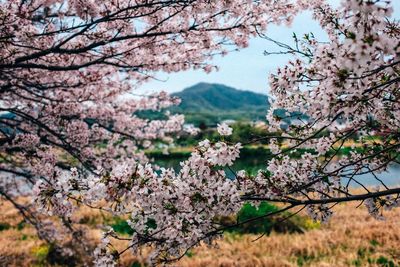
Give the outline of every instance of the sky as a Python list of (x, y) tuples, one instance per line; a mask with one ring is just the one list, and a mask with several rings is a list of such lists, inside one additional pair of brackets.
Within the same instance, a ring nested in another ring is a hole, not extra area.
[[(208, 74), (201, 70), (191, 70), (172, 74), (162, 73), (157, 74), (158, 80), (153, 80), (141, 86), (139, 91), (146, 94), (163, 90), (170, 93), (180, 91), (199, 82), (216, 83), (224, 84), (239, 89), (248, 90), (264, 94), (268, 94), (268, 75), (276, 70), (277, 67), (282, 66), (291, 58), (287, 55), (271, 55), (265, 56), (263, 51), (279, 51), (278, 47), (264, 39), (258, 37), (250, 40), (248, 47), (237, 52), (232, 52), (224, 57), (217, 56), (210, 62), (219, 67), (219, 71), (214, 71)], [(282, 26), (270, 25), (266, 33), (267, 36), (278, 41), (289, 44), (293, 43), (292, 36), (294, 32), (298, 37), (311, 32), (320, 40), (326, 40), (327, 38), (317, 22), (312, 19), (311, 12), (304, 12), (297, 16), (291, 26)], [(400, 0), (392, 0), (395, 18), (400, 18)], [(339, 4), (341, 0), (332, 0), (331, 3), (335, 6)]]

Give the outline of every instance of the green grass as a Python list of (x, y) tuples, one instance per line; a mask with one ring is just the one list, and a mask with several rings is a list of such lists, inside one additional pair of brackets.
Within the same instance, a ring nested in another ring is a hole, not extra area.
[(126, 220), (116, 217), (114, 220), (110, 225), (116, 233), (126, 235), (131, 235), (135, 232), (134, 231), (129, 225)]
[(7, 223), (4, 223), (0, 222), (0, 231), (2, 231), (7, 230), (11, 228), (11, 225)]
[[(302, 232), (315, 227), (320, 227), (315, 225), (311, 226), (308, 218), (299, 215), (291, 216), (292, 214), (288, 212), (275, 216), (268, 216), (268, 214), (278, 211), (278, 207), (268, 202), (262, 201), (258, 207), (246, 202), (237, 214), (235, 218), (220, 218), (220, 223), (227, 225), (233, 225), (237, 222), (239, 225), (229, 228), (227, 232), (234, 234), (270, 234), (272, 231), (286, 233)], [(245, 222), (256, 218), (260, 219), (246, 223)]]

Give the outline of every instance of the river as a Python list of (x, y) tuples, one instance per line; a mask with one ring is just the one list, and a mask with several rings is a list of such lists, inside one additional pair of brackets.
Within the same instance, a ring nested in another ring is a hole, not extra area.
[[(266, 167), (265, 163), (262, 158), (258, 158), (254, 156), (249, 156), (247, 157), (238, 159), (232, 167), (231, 169), (235, 171), (244, 169), (252, 174), (256, 173), (260, 169), (262, 169)], [(392, 187), (400, 184), (400, 164), (394, 164), (389, 166), (388, 171), (377, 174), (377, 177), (385, 183), (388, 187)], [(156, 159), (154, 162), (163, 167), (170, 168), (174, 168), (177, 172), (180, 168), (179, 163), (186, 159), (179, 157), (167, 157), (169, 158)], [(375, 178), (373, 174), (370, 173), (357, 176), (356, 180), (360, 182), (364, 185), (369, 187), (372, 186), (381, 185), (381, 183)], [(228, 177), (233, 178), (233, 174), (230, 170), (226, 170)], [(353, 187), (360, 187), (360, 185), (354, 182), (352, 182), (349, 184)], [(344, 183), (348, 182), (345, 179)]]

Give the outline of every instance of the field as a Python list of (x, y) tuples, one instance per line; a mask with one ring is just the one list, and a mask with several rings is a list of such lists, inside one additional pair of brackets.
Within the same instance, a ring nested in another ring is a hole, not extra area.
[(355, 203), (341, 205), (336, 208), (337, 212), (328, 225), (323, 225), (318, 229), (310, 230), (303, 234), (272, 234), (255, 241), (258, 236), (249, 235), (237, 236), (227, 236), (219, 244), (220, 249), (209, 249), (199, 248), (193, 251), (193, 256), (184, 258), (179, 266), (400, 266), (400, 210), (391, 211), (386, 221), (378, 221), (370, 217), (364, 208), (354, 209)]
[[(325, 225), (314, 224), (304, 233), (272, 233), (255, 241), (260, 236), (252, 235), (226, 234), (223, 239), (218, 241), (215, 249), (203, 246), (193, 249), (180, 261), (172, 266), (205, 266), (209, 267), (214, 266), (324, 266), (400, 266), (400, 210), (386, 211), (387, 218), (384, 222), (376, 220), (368, 215), (366, 209), (362, 206), (356, 209), (357, 203), (348, 203), (335, 206), (336, 213), (331, 221)], [(50, 256), (49, 246), (36, 238), (32, 227), (21, 223), (21, 219), (17, 212), (7, 203), (3, 202), (0, 206), (0, 266), (52, 266)], [(85, 209), (80, 209), (76, 218), (80, 218), (80, 227), (85, 228), (86, 236), (93, 242), (100, 237), (100, 224), (108, 220), (102, 216)], [(138, 266), (145, 265), (145, 259), (148, 249), (135, 256), (126, 252), (119, 263), (123, 266)]]

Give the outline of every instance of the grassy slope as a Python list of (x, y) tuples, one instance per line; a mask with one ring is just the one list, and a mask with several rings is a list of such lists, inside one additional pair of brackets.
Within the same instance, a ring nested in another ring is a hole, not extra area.
[[(387, 221), (377, 221), (368, 215), (366, 209), (362, 207), (355, 209), (356, 203), (339, 205), (335, 207), (336, 213), (332, 220), (327, 225), (323, 225), (318, 229), (308, 231), (304, 234), (281, 234), (273, 233), (253, 242), (258, 237), (254, 235), (227, 235), (218, 242), (219, 248), (198, 247), (173, 266), (197, 267), (226, 266), (363, 266), (400, 266), (400, 210), (398, 209), (386, 212)], [(17, 226), (21, 219), (8, 203), (0, 202), (0, 222), (9, 223), (11, 227), (0, 232), (0, 266), (50, 266), (45, 262), (46, 252), (46, 246), (34, 236), (33, 228), (26, 226), (19, 230)], [(100, 239), (99, 224), (103, 221), (102, 216), (86, 209), (81, 209), (75, 219), (81, 221), (81, 227), (86, 228), (87, 235), (93, 240)], [(133, 262), (138, 261), (143, 263), (148, 250), (144, 249), (141, 256), (134, 256), (129, 253), (124, 254), (121, 260), (122, 266), (132, 266)], [(120, 250), (124, 245), (119, 245)]]
[(228, 236), (218, 243), (220, 249), (198, 248), (193, 251), (190, 258), (186, 257), (180, 262), (179, 266), (266, 266), (270, 267), (277, 266), (385, 266), (400, 266), (400, 231), (398, 231), (400, 224), (400, 210), (394, 210), (389, 213), (386, 221), (378, 221), (369, 216), (364, 208), (355, 209), (355, 203), (341, 205), (336, 208), (337, 212), (329, 224), (323, 226), (319, 229), (315, 229), (302, 234), (272, 234), (254, 242), (257, 236), (248, 235), (242, 236)]

